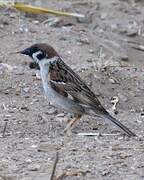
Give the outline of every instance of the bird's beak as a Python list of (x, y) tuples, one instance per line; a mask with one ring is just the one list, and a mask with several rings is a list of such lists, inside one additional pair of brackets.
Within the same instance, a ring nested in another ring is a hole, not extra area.
[(30, 48), (27, 48), (21, 51), (18, 52), (21, 53), (19, 54), (30, 55), (31, 51), (30, 53)]
[(30, 48), (27, 48), (21, 51), (11, 52), (9, 53), (10, 55), (13, 54), (11, 55), (16, 54), (20, 54), (29, 55), (30, 53)]
[(20, 51), (15, 51), (17, 52), (12, 52), (8, 53), (9, 55), (18, 54), (22, 52)]

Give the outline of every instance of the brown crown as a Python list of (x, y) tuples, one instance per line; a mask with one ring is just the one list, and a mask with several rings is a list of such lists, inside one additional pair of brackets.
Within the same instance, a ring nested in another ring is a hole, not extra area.
[(48, 58), (51, 58), (55, 56), (59, 56), (57, 52), (55, 51), (53, 47), (49, 45), (44, 43), (42, 43), (38, 44), (32, 45), (38, 47), (39, 49), (45, 52), (48, 56)]

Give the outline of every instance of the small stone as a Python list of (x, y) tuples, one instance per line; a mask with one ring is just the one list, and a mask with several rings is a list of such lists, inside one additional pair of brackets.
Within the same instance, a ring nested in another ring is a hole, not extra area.
[(117, 24), (111, 24), (110, 26), (112, 31), (114, 31), (118, 29), (118, 28)]
[(109, 78), (109, 82), (113, 84), (115, 84), (115, 80), (111, 78)]
[(36, 75), (36, 79), (40, 80), (41, 78), (40, 72), (37, 72)]
[(68, 122), (69, 118), (67, 115), (66, 117), (64, 113), (61, 113), (56, 116), (56, 120), (62, 123), (64, 122)]
[(33, 23), (35, 24), (39, 24), (39, 21), (38, 20), (34, 20)]
[(111, 172), (107, 169), (104, 169), (106, 170), (103, 170), (102, 175), (102, 176), (106, 176)]
[(94, 50), (93, 49), (89, 49), (89, 51), (92, 55), (94, 52)]
[(45, 142), (41, 143), (40, 143), (37, 148), (38, 150), (38, 152), (53, 152), (54, 150), (58, 150), (60, 147), (59, 148), (58, 144), (53, 144)]
[(66, 122), (66, 124), (69, 120), (70, 119), (66, 116), (62, 117), (55, 117), (57, 118), (55, 119), (61, 123)]
[(40, 168), (40, 164), (29, 164), (28, 166), (28, 170), (33, 171), (38, 171)]
[(54, 114), (58, 113), (57, 112), (57, 110), (53, 107), (49, 109), (48, 108), (47, 112), (44, 112), (49, 115)]
[(30, 159), (26, 159), (25, 162), (30, 163), (33, 161)]
[(125, 54), (121, 54), (120, 57), (121, 60), (124, 61), (128, 61), (128, 55)]
[(30, 147), (35, 148), (37, 148), (38, 145), (34, 144)]
[(138, 30), (136, 29), (128, 29), (127, 32), (127, 36), (136, 36), (138, 34)]
[(27, 33), (29, 31), (28, 28), (27, 28), (23, 26), (19, 28), (20, 33)]
[(26, 93), (30, 92), (29, 91), (29, 87), (27, 87), (22, 90)]
[(89, 39), (87, 37), (83, 37), (78, 40), (78, 41), (83, 44), (90, 44)]
[(47, 123), (46, 122), (46, 117), (42, 115), (38, 114), (38, 120), (37, 118), (38, 122), (38, 123), (43, 124)]
[(125, 34), (127, 31), (128, 30), (124, 27), (119, 27), (119, 31), (120, 33)]
[(14, 74), (19, 75), (24, 75), (24, 72), (20, 70), (16, 70), (18, 71)]
[(66, 115), (64, 113), (60, 113), (59, 115), (58, 113), (56, 117), (64, 117)]
[(4, 25), (2, 24), (0, 24), (0, 28), (3, 29), (4, 27)]
[(45, 23), (44, 21), (44, 24), (48, 23), (50, 25), (48, 26), (57, 27), (61, 27), (65, 24), (63, 24), (63, 20), (61, 18), (57, 17), (53, 17), (49, 18)]
[(10, 118), (12, 116), (10, 114), (6, 114), (5, 116), (6, 118)]
[(86, 59), (88, 60), (86, 61), (91, 63), (92, 61), (92, 59)]
[(77, 22), (80, 23), (86, 23), (87, 24), (92, 23), (93, 19), (92, 16), (93, 18), (93, 12), (92, 12), (88, 14), (84, 17), (81, 17), (77, 18)]
[(29, 108), (27, 106), (23, 106), (22, 105), (21, 110), (29, 111)]
[(100, 17), (102, 20), (106, 19), (107, 15), (107, 13), (103, 12), (105, 13), (102, 13)]
[(72, 53), (70, 50), (66, 52), (69, 54), (70, 56)]
[(11, 13), (9, 15), (10, 18), (16, 18), (16, 15)]
[(66, 37), (60, 37), (59, 40), (64, 41), (68, 40), (67, 39)]

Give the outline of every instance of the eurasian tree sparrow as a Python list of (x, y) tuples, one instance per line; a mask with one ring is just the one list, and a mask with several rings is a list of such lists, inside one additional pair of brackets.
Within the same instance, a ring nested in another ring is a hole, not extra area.
[(48, 99), (54, 106), (59, 107), (68, 112), (73, 113), (75, 118), (72, 120), (70, 122), (67, 126), (65, 130), (65, 132), (67, 132), (73, 127), (76, 122), (80, 120), (81, 116), (85, 114), (98, 116), (109, 120), (119, 127), (126, 134), (130, 137), (131, 136), (137, 136), (125, 126), (109, 114), (101, 104), (97, 97), (90, 89), (72, 69), (64, 63), (62, 59), (54, 49), (49, 45), (42, 43), (44, 44), (35, 44), (20, 52), (22, 54), (24, 54), (30, 56), (34, 61), (35, 68), (40, 68), (40, 70), (44, 91)]

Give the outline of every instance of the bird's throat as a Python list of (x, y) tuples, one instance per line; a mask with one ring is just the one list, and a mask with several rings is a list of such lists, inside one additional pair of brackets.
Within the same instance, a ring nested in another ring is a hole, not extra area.
[(50, 85), (49, 78), (48, 79), (49, 73), (49, 65), (47, 64), (44, 65), (40, 64), (39, 63), (40, 67), (40, 71), (43, 85), (43, 87), (46, 94), (48, 90)]

